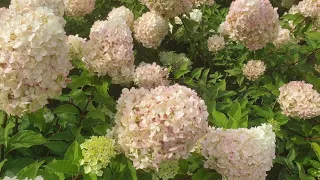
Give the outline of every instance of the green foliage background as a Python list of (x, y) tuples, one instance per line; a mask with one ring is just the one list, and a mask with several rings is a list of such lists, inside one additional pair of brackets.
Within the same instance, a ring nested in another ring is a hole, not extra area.
[[(224, 21), (231, 0), (218, 0), (214, 7), (201, 7), (203, 14), (203, 20), (199, 25), (194, 21), (183, 18), (184, 25), (175, 25), (173, 32), (167, 36), (158, 50), (145, 49), (140, 43), (135, 42), (135, 49), (136, 64), (143, 62), (156, 62), (160, 65), (158, 53), (162, 51), (174, 51), (178, 53), (186, 53), (193, 63), (192, 69), (185, 67), (174, 70), (170, 78), (175, 82), (195, 89), (206, 102), (210, 114), (209, 121), (212, 126), (228, 128), (246, 128), (259, 125), (266, 122), (273, 124), (277, 135), (276, 159), (267, 179), (292, 180), (300, 179), (309, 180), (320, 179), (320, 131), (319, 118), (308, 120), (287, 117), (283, 115), (276, 101), (279, 94), (278, 88), (289, 81), (296, 80), (303, 80), (313, 84), (315, 89), (320, 93), (320, 86), (319, 73), (314, 70), (313, 66), (320, 63), (320, 33), (312, 31), (313, 19), (304, 18), (300, 15), (282, 17), (282, 23), (284, 27), (288, 26), (287, 20), (293, 20), (296, 27), (293, 33), (303, 40), (298, 44), (291, 44), (278, 50), (271, 44), (261, 50), (250, 52), (243, 46), (230, 41), (226, 48), (214, 54), (208, 52), (206, 40), (217, 31), (219, 24)], [(76, 64), (70, 75), (72, 80), (61, 96), (51, 100), (47, 107), (35, 113), (29, 114), (21, 118), (1, 116), (2, 125), (0, 129), (1, 157), (0, 165), (1, 177), (8, 176), (13, 176), (33, 178), (38, 175), (44, 176), (45, 180), (80, 179), (92, 180), (99, 179), (109, 180), (151, 179), (151, 172), (137, 171), (132, 167), (132, 162), (122, 155), (117, 156), (104, 171), (103, 177), (97, 177), (91, 174), (85, 175), (79, 161), (82, 157), (79, 144), (83, 143), (85, 139), (93, 135), (105, 135), (107, 129), (114, 125), (115, 105), (123, 87), (112, 84), (109, 77), (99, 78), (89, 74), (86, 70), (81, 68), (81, 64)], [(148, 10), (135, 0), (97, 0), (94, 12), (81, 18), (74, 19), (66, 17), (67, 23), (65, 28), (67, 33), (87, 38), (92, 24), (97, 20), (104, 20), (112, 8), (124, 5), (133, 11), (136, 18)], [(189, 159), (180, 161), (180, 171), (176, 179), (187, 179), (198, 180), (221, 179), (220, 175), (215, 172), (203, 168), (203, 157), (194, 153)], [(242, 74), (241, 69), (244, 63), (252, 59), (263, 59), (268, 68), (264, 77), (254, 82), (247, 81)], [(281, 7), (280, 1), (273, 1), (274, 5), (278, 6), (281, 15), (288, 7)], [(0, 0), (0, 6), (8, 6), (9, 0)]]

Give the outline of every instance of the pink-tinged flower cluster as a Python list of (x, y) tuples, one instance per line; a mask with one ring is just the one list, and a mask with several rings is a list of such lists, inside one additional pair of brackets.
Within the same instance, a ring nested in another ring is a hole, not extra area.
[(168, 80), (169, 74), (168, 70), (167, 68), (163, 68), (155, 63), (151, 64), (142, 63), (136, 68), (134, 78), (134, 83), (140, 87), (142, 87), (148, 89), (156, 87), (162, 85), (162, 86), (166, 86), (169, 85), (170, 81)]
[(302, 0), (304, 1), (300, 1), (298, 5), (294, 6), (293, 5), (289, 11), (290, 14), (293, 14), (300, 13), (305, 17), (320, 18), (320, 1), (318, 0)]
[(134, 15), (129, 9), (124, 6), (120, 6), (122, 7), (114, 8), (113, 8), (111, 12), (108, 15), (108, 20), (113, 20), (117, 21), (123, 19), (124, 19), (129, 27), (131, 27), (133, 25), (134, 19)]
[(263, 75), (266, 70), (266, 67), (263, 61), (259, 60), (251, 60), (246, 64), (245, 64), (242, 70), (244, 75), (246, 76), (246, 78), (252, 81), (254, 81), (258, 79), (259, 77)]
[(81, 59), (83, 55), (82, 56), (83, 47), (86, 41), (86, 38), (82, 38), (78, 36), (78, 34), (76, 35), (69, 35), (68, 38), (67, 44), (68, 43), (70, 47), (69, 55), (70, 55), (72, 59), (76, 58), (80, 58)]
[(95, 6), (95, 1), (97, 0), (64, 0), (64, 4), (66, 8), (65, 13), (66, 11), (66, 15), (75, 17), (79, 17), (83, 16), (87, 14), (89, 14), (93, 11)]
[(156, 49), (160, 45), (162, 41), (168, 33), (169, 32), (169, 28), (168, 21), (161, 16), (153, 12), (147, 12), (140, 17), (135, 21), (134, 22), (134, 36), (136, 40), (143, 44), (144, 47)]
[(270, 170), (273, 164), (272, 161), (275, 157), (275, 145), (276, 137), (271, 125), (264, 124), (260, 126), (248, 129), (240, 128), (242, 129), (230, 129), (226, 130), (219, 128), (217, 129), (211, 128), (202, 142), (202, 153), (206, 160), (205, 165), (204, 163), (205, 168), (214, 169), (229, 180), (264, 180), (267, 176), (266, 172)]
[(11, 5), (10, 3), (9, 9), (22, 13), (24, 13), (30, 10), (34, 10), (39, 7), (46, 7), (52, 10), (55, 15), (61, 17), (64, 15), (64, 11), (65, 9), (64, 5), (63, 0), (11, 0)]
[(134, 167), (138, 169), (158, 169), (161, 163), (171, 160), (177, 160), (180, 158), (186, 158), (190, 155), (190, 151), (198, 140), (205, 135), (208, 125), (207, 119), (208, 115), (207, 108), (203, 100), (198, 97), (196, 92), (186, 87), (177, 84), (168, 87), (164, 86), (158, 86), (157, 88), (149, 90), (143, 88), (137, 89), (123, 89), (122, 94), (117, 103), (117, 113), (115, 117), (116, 126), (114, 131), (117, 135), (117, 140), (123, 151), (128, 158), (133, 161)]
[(288, 29), (284, 29), (280, 27), (279, 28), (278, 35), (277, 37), (273, 42), (274, 45), (279, 48), (280, 47), (293, 41), (292, 40), (290, 33), (290, 30)]
[(209, 38), (207, 42), (208, 46), (208, 50), (211, 52), (216, 52), (224, 48), (225, 48), (225, 42), (224, 37), (218, 36), (219, 35), (215, 35), (210, 37)]
[(6, 13), (8, 9), (3, 7), (1, 8), (0, 9), (0, 17)]
[(282, 113), (288, 116), (289, 117), (297, 117), (305, 119), (309, 119), (320, 115), (320, 94), (315, 90), (313, 90), (313, 85), (311, 84), (306, 83), (303, 81), (292, 81), (287, 84), (286, 84), (279, 88), (280, 92), (280, 94), (278, 98), (278, 103), (279, 103), (282, 110)]
[(133, 42), (132, 33), (130, 29), (124, 20), (120, 20), (118, 21), (97, 21), (93, 26), (90, 33), (90, 40), (87, 41), (84, 46), (83, 53), (84, 57), (83, 60), (89, 71), (96, 73), (98, 76), (109, 75), (112, 79), (113, 83), (118, 84), (127, 84), (132, 82), (135, 67), (134, 66)]
[(62, 24), (60, 24), (60, 17), (54, 15), (53, 11), (45, 7), (39, 7), (32, 10), (22, 13), (11, 10), (0, 22), (1, 31), (0, 32), (0, 108), (11, 115), (21, 116), (25, 113), (30, 112), (34, 112), (46, 105), (48, 98), (52, 98), (61, 94), (61, 90), (66, 86), (67, 76), (72, 68), (68, 55), (69, 47), (67, 43), (67, 38)]
[(277, 36), (279, 24), (278, 15), (276, 9), (274, 9), (268, 0), (235, 0), (231, 5), (229, 12), (226, 18), (226, 22), (225, 26), (226, 30), (231, 38), (241, 43), (247, 47), (251, 50), (256, 50), (261, 49), (266, 46), (267, 43), (272, 42)]

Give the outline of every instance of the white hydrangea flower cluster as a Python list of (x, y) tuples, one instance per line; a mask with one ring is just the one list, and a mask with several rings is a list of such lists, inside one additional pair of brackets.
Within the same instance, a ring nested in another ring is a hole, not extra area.
[(298, 5), (294, 6), (293, 5), (289, 11), (290, 14), (293, 14), (300, 13), (305, 17), (320, 18), (320, 1), (318, 0), (302, 0), (304, 1), (300, 1)]
[(114, 7), (108, 15), (108, 20), (113, 20), (117, 21), (123, 19), (124, 19), (129, 27), (132, 27), (134, 20), (134, 15), (129, 9), (124, 6), (120, 6), (122, 7), (115, 8)]
[[(11, 177), (5, 176), (3, 180), (20, 180), (16, 177), (18, 176)], [(30, 179), (26, 178), (22, 180), (43, 180), (45, 179), (41, 176), (37, 176), (37, 177), (33, 179)]]
[(148, 12), (146, 13), (145, 13), (135, 21), (134, 22), (134, 35), (135, 39), (141, 43), (144, 47), (156, 49), (160, 45), (162, 41), (168, 33), (169, 32), (169, 28), (168, 21), (161, 16), (153, 12)]
[(190, 155), (190, 151), (198, 140), (205, 135), (208, 124), (207, 120), (208, 116), (207, 108), (203, 100), (198, 97), (196, 92), (186, 87), (177, 84), (168, 87), (164, 86), (158, 86), (157, 88), (149, 90), (142, 88), (138, 89), (132, 88), (131, 90), (127, 89), (123, 89), (122, 94), (117, 103), (117, 113), (115, 118), (116, 126), (115, 130), (118, 142), (126, 156), (133, 161), (133, 164), (136, 169), (158, 169), (161, 163), (182, 158), (186, 158)]
[(160, 165), (159, 170), (152, 173), (152, 180), (166, 180), (175, 179), (173, 178), (177, 175), (180, 168), (179, 165), (179, 161), (175, 160), (176, 161), (171, 161), (165, 162)]
[(214, 4), (214, 0), (195, 0), (195, 5), (198, 7), (202, 5), (207, 5), (212, 6)]
[(0, 17), (6, 13), (8, 9), (3, 7), (1, 8), (0, 9)]
[(280, 47), (283, 45), (287, 44), (291, 42), (292, 42), (292, 37), (291, 39), (290, 31), (289, 29), (285, 29), (279, 26), (278, 36), (277, 37), (273, 42), (274, 45), (279, 48)]
[(64, 0), (64, 4), (66, 9), (65, 8), (66, 15), (74, 17), (79, 17), (83, 16), (87, 14), (89, 14), (93, 11), (95, 6), (95, 1), (97, 0)]
[(98, 76), (109, 75), (112, 79), (113, 83), (118, 84), (127, 84), (133, 81), (134, 68), (133, 40), (131, 31), (124, 19), (117, 21), (96, 21), (91, 29), (90, 38), (84, 46), (83, 53), (84, 57), (83, 60), (89, 71), (97, 73)]
[(165, 66), (173, 66), (171, 67), (175, 70), (179, 70), (180, 68), (181, 67), (186, 64), (187, 66), (191, 66), (192, 62), (191, 61), (186, 55), (187, 54), (183, 53), (178, 54), (173, 51), (165, 52), (164, 51), (159, 53), (160, 62)]
[(169, 73), (167, 68), (163, 68), (155, 63), (151, 64), (142, 63), (136, 68), (134, 78), (134, 83), (140, 87), (143, 87), (147, 89), (150, 89), (162, 85), (160, 86), (165, 86), (169, 85), (170, 81), (169, 79), (168, 81)]
[(224, 176), (229, 180), (264, 180), (267, 176), (266, 172), (270, 170), (273, 164), (272, 161), (275, 157), (275, 145), (276, 137), (271, 125), (264, 124), (260, 126), (248, 129), (240, 128), (242, 129), (232, 129), (224, 130), (220, 128), (216, 129), (212, 128), (208, 133), (202, 143), (202, 153), (206, 160), (205, 165), (204, 163), (205, 168), (215, 169), (219, 173)]
[(309, 119), (320, 115), (320, 94), (315, 90), (313, 90), (313, 85), (311, 84), (306, 83), (303, 81), (292, 81), (287, 84), (284, 85), (279, 88), (280, 92), (280, 94), (278, 98), (278, 103), (279, 103), (282, 110), (282, 113), (289, 117), (297, 117), (305, 119)]
[(24, 13), (30, 10), (34, 10), (39, 7), (46, 7), (52, 10), (55, 15), (61, 17), (64, 15), (65, 7), (63, 1), (64, 0), (11, 0), (11, 5), (10, 3), (9, 9), (11, 9), (17, 12)]
[(231, 38), (242, 43), (251, 50), (256, 50), (261, 49), (266, 46), (267, 43), (272, 42), (277, 36), (279, 24), (278, 15), (276, 9), (274, 9), (268, 0), (249, 0), (251, 1), (243, 0), (234, 0), (231, 5), (229, 12), (226, 18), (225, 26), (226, 30)]
[(195, 21), (199, 23), (203, 20), (202, 19), (203, 14), (201, 10), (199, 9), (194, 9), (189, 13), (190, 15), (190, 19)]
[(80, 162), (81, 165), (84, 165), (84, 171), (86, 174), (90, 173), (95, 174), (98, 176), (102, 176), (103, 172), (101, 169), (105, 168), (109, 164), (110, 160), (116, 156), (115, 145), (114, 146), (115, 142), (113, 139), (106, 137), (102, 136), (96, 137), (98, 136), (93, 136), (89, 139), (86, 139), (85, 142), (80, 145), (81, 151), (82, 149), (83, 158)]
[(251, 60), (246, 64), (245, 64), (242, 70), (244, 75), (247, 76), (245, 77), (251, 81), (254, 81), (258, 79), (259, 77), (263, 75), (266, 70), (266, 67), (263, 61), (259, 60)]
[(225, 21), (223, 22), (219, 25), (218, 32), (221, 36), (228, 36), (227, 26), (226, 28), (227, 24), (228, 25)]
[(219, 52), (217, 51), (221, 50), (225, 48), (225, 42), (224, 37), (218, 36), (219, 35), (215, 35), (210, 37), (209, 38), (207, 42), (209, 51), (212, 52)]
[(69, 54), (73, 60), (75, 58), (80, 58), (80, 60), (83, 56), (82, 54), (84, 43), (85, 45), (86, 39), (87, 38), (82, 38), (78, 36), (78, 34), (76, 35), (69, 35), (68, 37), (68, 41), (67, 41), (70, 47)]
[(14, 115), (21, 116), (28, 112), (34, 112), (46, 105), (48, 98), (52, 98), (61, 94), (62, 88), (66, 87), (67, 76), (72, 68), (68, 55), (69, 47), (67, 43), (67, 38), (62, 24), (60, 24), (60, 17), (54, 15), (53, 11), (45, 7), (37, 7), (39, 8), (22, 13), (11, 10), (8, 15), (0, 21), (1, 30), (0, 36), (0, 108), (10, 115)]
[(194, 6), (194, 1), (196, 0), (139, 0), (142, 4), (147, 6), (148, 7), (150, 11), (152, 11), (156, 12), (156, 13), (164, 16), (170, 18), (184, 14), (184, 13), (188, 13)]

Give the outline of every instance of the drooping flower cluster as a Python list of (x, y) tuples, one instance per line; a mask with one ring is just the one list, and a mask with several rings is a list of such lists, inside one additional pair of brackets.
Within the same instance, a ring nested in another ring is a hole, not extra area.
[(196, 92), (186, 87), (177, 84), (169, 87), (163, 86), (159, 86), (155, 89), (147, 90), (143, 88), (138, 89), (132, 88), (131, 90), (127, 89), (123, 89), (122, 94), (117, 103), (117, 113), (115, 118), (116, 126), (115, 130), (118, 142), (126, 156), (133, 161), (134, 168), (141, 169), (158, 169), (161, 163), (171, 160), (175, 160), (188, 157), (193, 146), (199, 139), (205, 135), (208, 124), (207, 119), (208, 115), (207, 108), (203, 100), (198, 97)]
[(114, 145), (115, 143), (113, 139), (106, 137), (101, 136), (97, 137), (98, 136), (93, 136), (89, 139), (85, 140), (85, 142), (80, 145), (80, 147), (82, 151), (83, 158), (80, 162), (81, 165), (84, 165), (84, 171), (86, 174), (90, 173), (95, 174), (98, 176), (102, 176), (103, 172), (102, 169), (107, 167), (106, 166), (109, 164), (110, 160), (116, 156), (115, 146)]
[(46, 7), (52, 10), (55, 15), (61, 17), (64, 15), (65, 7), (63, 1), (64, 0), (11, 0), (11, 5), (10, 3), (9, 9), (13, 10), (17, 12), (24, 13), (30, 10), (34, 10), (39, 7)]
[(318, 0), (303, 0), (302, 2), (301, 0), (297, 6), (292, 6), (290, 10), (289, 11), (290, 14), (300, 13), (305, 17), (320, 18), (320, 1)]
[(244, 75), (246, 76), (246, 78), (252, 81), (254, 81), (258, 79), (259, 77), (263, 75), (266, 70), (266, 67), (263, 61), (259, 60), (251, 60), (246, 64), (245, 64), (242, 70)]
[(124, 19), (129, 27), (131, 27), (133, 25), (134, 19), (134, 15), (129, 9), (124, 6), (120, 6), (122, 7), (114, 8), (113, 8), (111, 12), (108, 15), (108, 19), (109, 21), (112, 20), (116, 21)]
[(46, 104), (48, 98), (52, 98), (61, 94), (62, 88), (66, 86), (67, 76), (72, 68), (68, 54), (69, 48), (67, 43), (67, 37), (60, 21), (60, 17), (54, 15), (53, 11), (45, 7), (39, 7), (32, 10), (22, 13), (11, 10), (5, 18), (0, 20), (1, 30), (0, 35), (0, 108), (10, 115), (14, 115), (21, 116), (25, 113), (30, 112), (34, 112), (41, 108)]
[[(6, 176), (2, 179), (5, 180), (20, 180), (16, 177), (18, 176), (10, 177)], [(43, 180), (45, 179), (41, 176), (37, 176), (37, 177), (33, 179), (30, 179), (26, 178), (22, 180)]]
[(90, 14), (93, 10), (95, 6), (95, 1), (97, 0), (64, 0), (64, 4), (66, 8), (66, 15), (74, 17), (79, 17), (83, 16), (87, 14)]
[(171, 67), (175, 70), (178, 70), (184, 65), (188, 66), (187, 67), (191, 66), (192, 62), (191, 61), (186, 55), (187, 54), (182, 53), (178, 54), (172, 51), (168, 51), (170, 52), (160, 52), (159, 54), (160, 62), (165, 66), (173, 66)]
[(69, 54), (70, 55), (72, 59), (77, 58), (82, 58), (83, 55), (82, 54), (83, 47), (86, 41), (86, 39), (84, 38), (79, 37), (78, 34), (77, 35), (73, 36), (75, 35), (69, 35), (68, 37), (68, 41), (67, 41), (70, 47)]
[(215, 35), (210, 37), (209, 38), (207, 42), (209, 51), (212, 52), (216, 52), (224, 48), (225, 48), (225, 42), (224, 37), (218, 36), (219, 35)]
[(179, 165), (179, 161), (175, 160), (176, 161), (171, 161), (165, 162), (160, 165), (159, 170), (152, 173), (152, 180), (167, 180), (174, 179), (175, 175), (177, 175), (180, 168)]
[(279, 88), (280, 92), (280, 94), (278, 98), (278, 103), (279, 103), (282, 110), (282, 113), (288, 116), (289, 117), (297, 117), (305, 119), (309, 119), (320, 115), (320, 94), (315, 90), (313, 90), (313, 85), (311, 84), (306, 83), (303, 81), (292, 81), (287, 84), (286, 84)]
[(169, 28), (168, 21), (161, 16), (153, 12), (147, 12), (140, 17), (135, 21), (134, 22), (134, 35), (135, 39), (142, 43), (144, 47), (157, 49), (156, 48), (160, 45), (162, 41), (168, 33), (169, 32)]
[(167, 68), (163, 68), (155, 63), (151, 64), (142, 63), (136, 68), (134, 78), (134, 83), (140, 87), (143, 87), (147, 89), (153, 88), (161, 85), (164, 86), (165, 86), (169, 85), (170, 81), (168, 80), (169, 74), (168, 70)]
[(290, 30), (281, 28), (280, 26), (279, 28), (278, 34), (277, 38), (273, 41), (273, 44), (277, 47), (281, 47), (281, 46), (289, 43), (293, 40), (291, 40)]
[(236, 0), (231, 4), (229, 12), (226, 18), (226, 23), (224, 26), (230, 37), (235, 40), (242, 43), (251, 50), (257, 50), (265, 47), (267, 43), (272, 42), (277, 36), (279, 24), (278, 15), (276, 9), (274, 9), (268, 0), (249, 0), (251, 1), (243, 0)]
[(120, 20), (118, 21), (99, 21), (95, 22), (91, 30), (90, 35), (90, 40), (85, 43), (83, 51), (84, 56), (83, 60), (89, 71), (97, 73), (97, 75), (102, 76), (108, 74), (112, 79), (113, 83), (118, 84), (125, 84), (130, 83), (133, 79), (134, 69), (134, 65), (133, 42), (132, 33), (130, 29), (124, 20)]
[(264, 180), (267, 176), (266, 172), (270, 170), (273, 164), (272, 161), (275, 157), (275, 142), (276, 138), (271, 125), (264, 124), (260, 126), (248, 129), (243, 128), (234, 130), (232, 129), (224, 130), (220, 128), (216, 129), (212, 128), (208, 133), (202, 143), (202, 153), (206, 159), (205, 168), (215, 169), (219, 173), (224, 176), (229, 180)]

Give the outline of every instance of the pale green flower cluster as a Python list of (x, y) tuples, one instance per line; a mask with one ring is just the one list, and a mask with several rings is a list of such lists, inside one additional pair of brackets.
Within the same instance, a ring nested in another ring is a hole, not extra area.
[(185, 64), (187, 64), (189, 67), (192, 63), (191, 60), (185, 55), (187, 54), (182, 53), (178, 54), (172, 51), (168, 52), (161, 52), (159, 53), (160, 61), (164, 66), (172, 66), (173, 69), (177, 70), (181, 69), (179, 68)]
[(179, 162), (177, 161), (169, 161), (160, 165), (159, 171), (156, 171), (156, 172), (152, 174), (152, 180), (161, 180), (159, 179), (165, 180), (174, 179), (175, 175), (178, 174), (179, 168)]
[(98, 176), (102, 176), (103, 172), (101, 169), (105, 168), (109, 163), (111, 159), (115, 157), (116, 153), (114, 143), (115, 143), (113, 139), (106, 137), (102, 136), (96, 137), (98, 136), (93, 136), (89, 139), (88, 139), (83, 143), (80, 146), (82, 150), (83, 158), (79, 164), (84, 165), (84, 169), (86, 174), (90, 173), (95, 174)]

